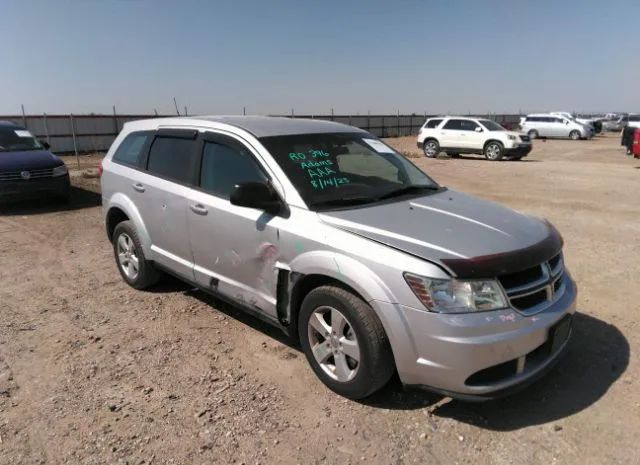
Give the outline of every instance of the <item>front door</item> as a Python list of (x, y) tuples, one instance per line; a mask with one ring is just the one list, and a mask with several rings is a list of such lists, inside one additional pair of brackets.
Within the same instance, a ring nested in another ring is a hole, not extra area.
[(276, 317), (276, 293), (277, 273), (275, 262), (278, 255), (278, 233), (273, 224), (281, 219), (260, 210), (232, 205), (229, 200), (235, 185), (246, 182), (268, 181), (268, 177), (250, 149), (242, 142), (229, 136), (207, 132), (203, 139), (201, 166), (197, 189), (192, 190), (189, 201), (188, 219), (191, 247), (195, 263), (195, 279), (200, 285), (263, 311), (272, 316)]
[(465, 132), (462, 128), (463, 120), (455, 119), (449, 119), (440, 130), (439, 140), (441, 148), (461, 148), (465, 147)]

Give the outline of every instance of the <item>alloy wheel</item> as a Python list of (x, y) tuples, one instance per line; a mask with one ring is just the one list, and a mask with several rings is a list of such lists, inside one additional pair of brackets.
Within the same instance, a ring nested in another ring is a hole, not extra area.
[(501, 152), (500, 147), (496, 144), (490, 144), (486, 149), (486, 153), (488, 158), (492, 160), (494, 160), (498, 158)]
[(139, 271), (139, 259), (137, 255), (136, 248), (134, 243), (130, 236), (125, 233), (121, 233), (117, 240), (117, 252), (119, 265), (126, 276), (133, 281), (137, 278)]
[(360, 363), (360, 348), (355, 333), (351, 324), (343, 314), (335, 308), (327, 306), (321, 306), (314, 310), (308, 322), (308, 337), (313, 356), (322, 369), (330, 378), (339, 382), (349, 382), (356, 376)]

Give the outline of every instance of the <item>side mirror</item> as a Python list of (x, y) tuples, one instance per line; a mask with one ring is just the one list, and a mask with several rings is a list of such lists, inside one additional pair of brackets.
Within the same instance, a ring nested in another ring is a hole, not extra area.
[(51, 149), (50, 148), (50, 144), (48, 142), (44, 141), (39, 141), (42, 146), (47, 150)]
[(258, 209), (274, 214), (278, 214), (283, 209), (283, 203), (271, 186), (264, 182), (248, 182), (236, 185), (230, 196), (230, 201), (232, 205)]
[(474, 129), (476, 130), (474, 131), (479, 133), (483, 131), (482, 128), (478, 127), (477, 127)]
[(570, 122), (566, 120), (564, 121), (565, 125), (568, 125), (569, 123)]

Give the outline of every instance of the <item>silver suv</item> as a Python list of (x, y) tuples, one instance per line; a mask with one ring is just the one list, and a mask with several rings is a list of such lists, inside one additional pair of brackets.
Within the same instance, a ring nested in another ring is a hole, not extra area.
[(313, 370), (329, 388), (348, 398), (363, 398), (382, 388), (396, 370), (403, 384), (421, 386), (460, 398), (492, 398), (522, 387), (550, 368), (568, 344), (577, 289), (563, 263), (561, 236), (551, 224), (439, 185), (405, 158), (367, 131), (332, 122), (268, 117), (201, 117), (145, 120), (126, 124), (103, 161), (102, 191), (106, 229), (120, 274), (128, 284), (139, 290), (154, 285), (163, 270), (232, 303), (297, 337)]

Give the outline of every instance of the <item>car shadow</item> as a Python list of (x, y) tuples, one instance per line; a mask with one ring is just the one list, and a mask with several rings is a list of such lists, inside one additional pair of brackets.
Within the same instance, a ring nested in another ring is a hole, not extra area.
[[(478, 161), (483, 161), (490, 162), (490, 160), (487, 160), (484, 156), (480, 155), (476, 156), (462, 155), (455, 157), (448, 156), (439, 156), (438, 159), (447, 160)], [(541, 160), (533, 159), (523, 158), (519, 160), (513, 160), (506, 158), (500, 161), (503, 162), (507, 162), (528, 163), (532, 163), (541, 162)]]
[(237, 321), (276, 340), (281, 343), (291, 348), (301, 352), (301, 349), (297, 341), (283, 333), (280, 329), (271, 324), (260, 319), (241, 308), (191, 285), (171, 275), (165, 274), (158, 284), (149, 289), (149, 292), (156, 293), (171, 293), (180, 292), (196, 298), (210, 307), (212, 311), (216, 310)]
[(613, 325), (583, 313), (576, 313), (573, 328), (573, 334), (566, 353), (555, 368), (540, 380), (523, 390), (508, 397), (491, 401), (477, 403), (452, 400), (441, 402), (444, 398), (434, 394), (407, 391), (403, 393), (397, 391), (398, 386), (391, 385), (365, 402), (369, 405), (391, 409), (414, 409), (434, 404), (432, 415), (450, 418), (486, 429), (500, 431), (510, 431), (534, 425), (549, 423), (567, 417), (587, 408), (599, 400), (625, 371), (629, 362), (630, 348), (625, 336)]
[(101, 205), (101, 194), (78, 186), (71, 186), (69, 200), (64, 202), (54, 197), (50, 197), (39, 199), (19, 199), (10, 203), (6, 200), (0, 203), (0, 216), (16, 216), (40, 214), (64, 211), (71, 211), (95, 207)]
[[(508, 397), (484, 402), (469, 402), (450, 399), (428, 391), (403, 387), (397, 373), (384, 388), (373, 395), (357, 402), (370, 407), (393, 410), (413, 410), (429, 407), (433, 416), (450, 418), (486, 429), (498, 431), (510, 431), (559, 420), (584, 410), (599, 400), (628, 368), (630, 349), (627, 339), (617, 327), (592, 316), (582, 313), (576, 313), (574, 318), (573, 333), (566, 352), (553, 369), (537, 382)], [(301, 351), (299, 344), (276, 327), (253, 316), (242, 309), (169, 276), (150, 291), (155, 292), (182, 292), (191, 295), (227, 316), (260, 332), (297, 351)]]

